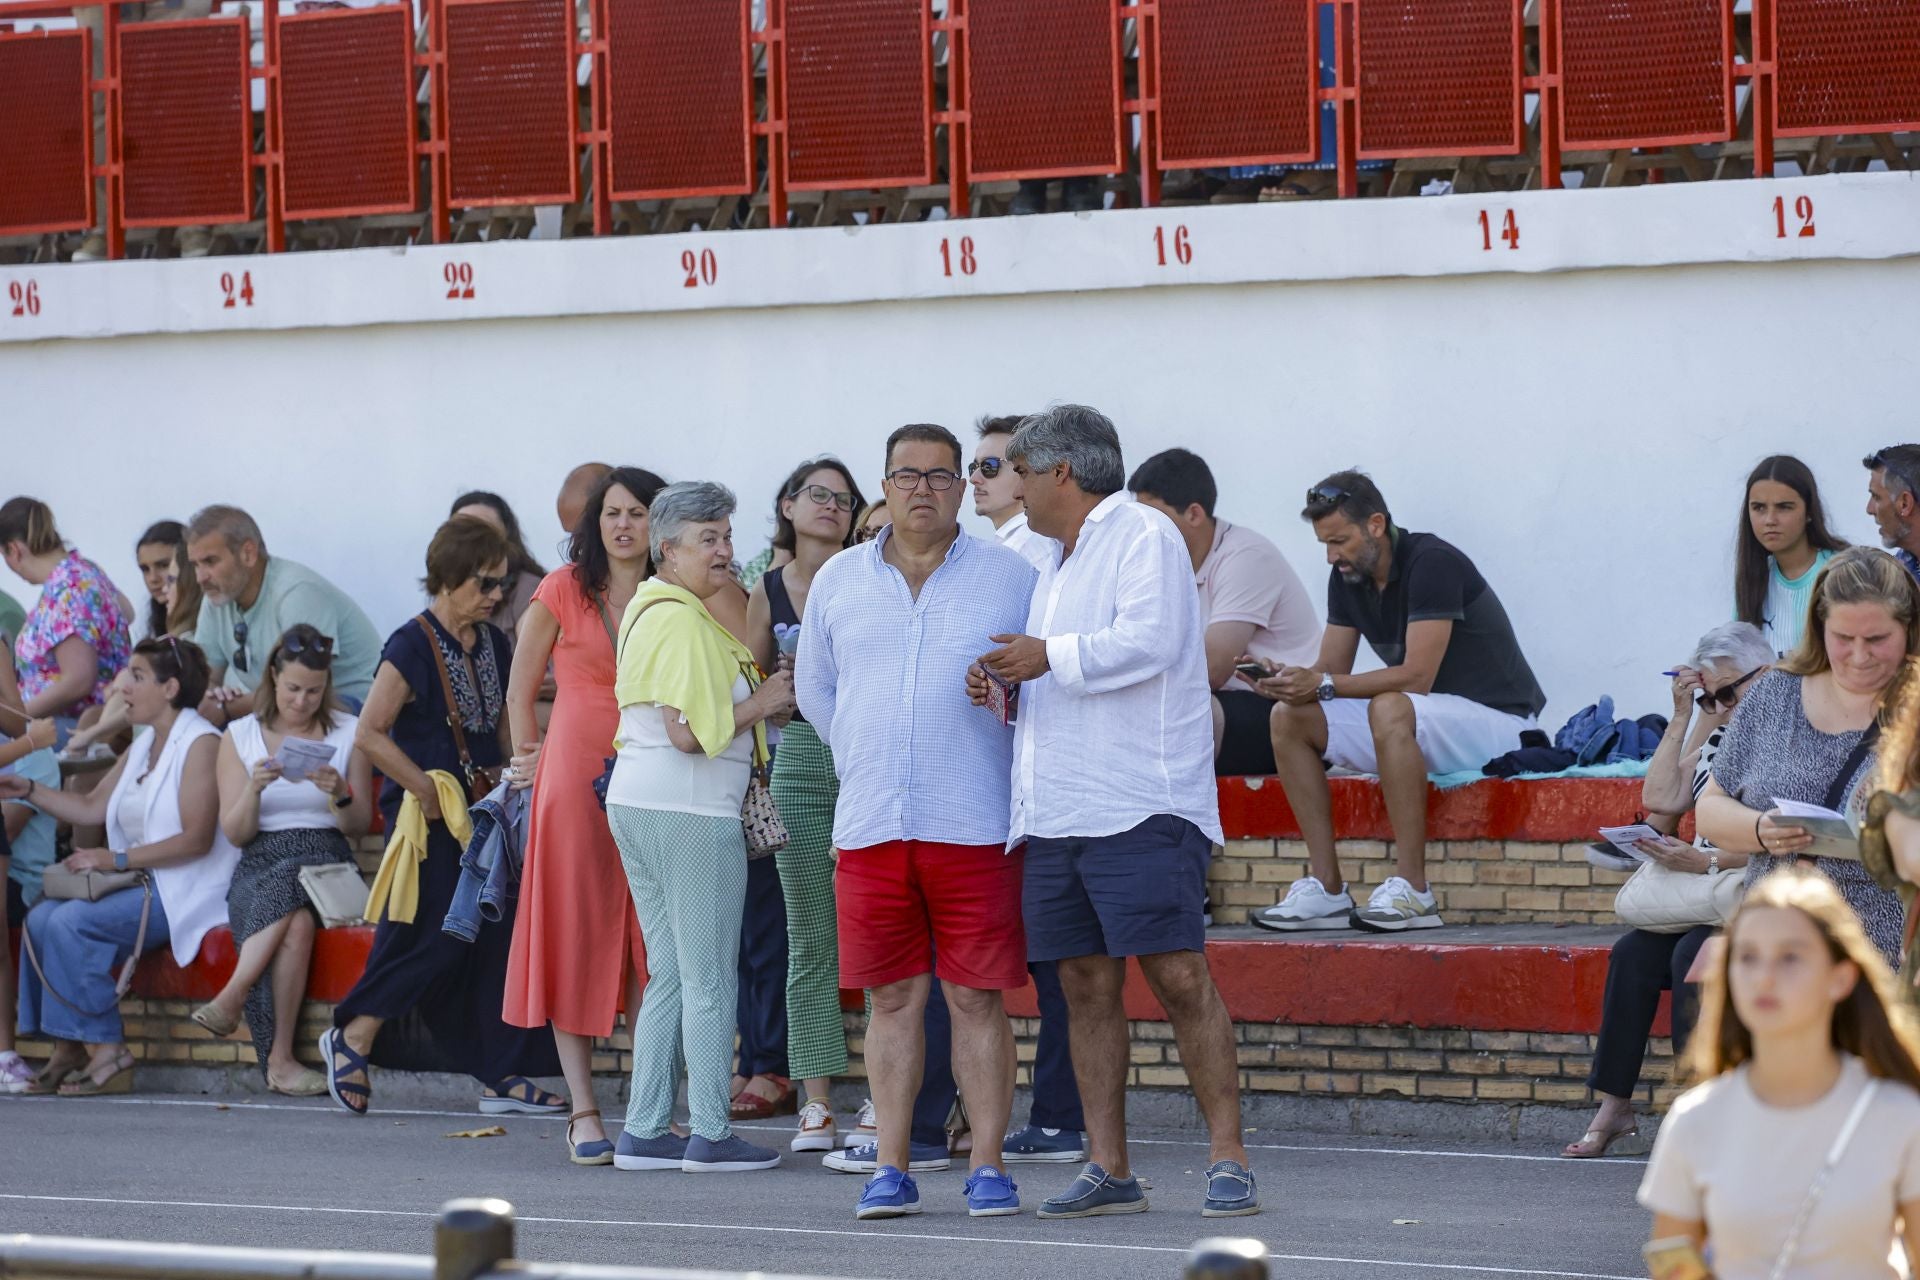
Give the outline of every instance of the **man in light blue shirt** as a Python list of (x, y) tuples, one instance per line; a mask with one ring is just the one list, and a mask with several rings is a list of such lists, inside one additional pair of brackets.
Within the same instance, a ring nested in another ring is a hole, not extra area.
[(933, 974), (939, 976), (955, 1027), (955, 1073), (972, 1115), (974, 1143), (966, 1194), (973, 1217), (1018, 1213), (1017, 1190), (1002, 1168), (1001, 1142), (1011, 1111), (1016, 1056), (1001, 993), (1027, 984), (1025, 940), (1020, 921), (1023, 852), (1006, 853), (1011, 797), (1012, 733), (997, 716), (970, 703), (966, 671), (993, 635), (1022, 629), (1036, 572), (1018, 553), (960, 531), (957, 512), (966, 492), (959, 442), (943, 427), (915, 424), (897, 430), (888, 441), (884, 492), (893, 522), (873, 541), (829, 560), (813, 581), (796, 661), (795, 686), (800, 709), (832, 750), (841, 785), (833, 839), (839, 854), (835, 878), (842, 985), (873, 992), (866, 1048), (877, 1126), (874, 1176), (862, 1191), (857, 1218), (886, 1218), (921, 1212), (911, 1168), (910, 1117), (924, 1061), (923, 1015)]

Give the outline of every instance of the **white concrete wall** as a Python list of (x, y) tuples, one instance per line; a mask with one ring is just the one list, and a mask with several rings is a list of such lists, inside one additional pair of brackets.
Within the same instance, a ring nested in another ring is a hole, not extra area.
[(1221, 514), (1274, 536), (1323, 603), (1324, 562), (1297, 510), (1308, 483), (1347, 464), (1371, 469), (1404, 525), (1441, 534), (1471, 554), (1503, 597), (1550, 698), (1551, 727), (1604, 691), (1633, 713), (1667, 709), (1661, 671), (1730, 611), (1733, 544), (1745, 471), (1766, 452), (1795, 451), (1816, 469), (1840, 533), (1869, 540), (1862, 454), (1914, 435), (1910, 373), (1920, 322), (1920, 262), (1899, 258), (1198, 286), (793, 307), (0, 343), (0, 433), (7, 442), (4, 488), (49, 499), (67, 535), (137, 595), (131, 541), (147, 522), (224, 499), (258, 514), (273, 548), (350, 586), (384, 629), (415, 608), (424, 542), (458, 490), (491, 486), (511, 499), (549, 563), (559, 534), (551, 500), (563, 472), (585, 458), (642, 464), (674, 478), (716, 477), (741, 493), (740, 557), (764, 546), (770, 491), (792, 464), (812, 452), (839, 452), (876, 491), (884, 436), (903, 421), (937, 421), (964, 432), (975, 417), (1075, 399), (1101, 406), (1118, 422), (1130, 464), (1174, 443), (1201, 451), (1221, 477)]

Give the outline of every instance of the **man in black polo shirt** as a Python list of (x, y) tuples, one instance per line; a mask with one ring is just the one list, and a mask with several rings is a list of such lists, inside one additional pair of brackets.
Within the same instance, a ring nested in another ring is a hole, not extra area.
[[(1309, 490), (1305, 512), (1331, 563), (1326, 630), (1313, 668), (1286, 667), (1253, 687), (1276, 702), (1270, 722), (1276, 770), (1309, 851), (1310, 874), (1294, 883), (1281, 902), (1254, 915), (1255, 924), (1282, 931), (1354, 928), (1378, 932), (1439, 927), (1442, 923), (1425, 877), (1427, 775), (1473, 769), (1518, 746), (1521, 731), (1533, 727), (1545, 701), (1497, 595), (1463, 553), (1434, 535), (1397, 529), (1378, 489), (1364, 473), (1349, 470), (1329, 477)], [(1378, 774), (1394, 838), (1396, 870), (1358, 910), (1340, 875), (1325, 764)], [(1385, 668), (1353, 675), (1359, 640), (1365, 637)]]

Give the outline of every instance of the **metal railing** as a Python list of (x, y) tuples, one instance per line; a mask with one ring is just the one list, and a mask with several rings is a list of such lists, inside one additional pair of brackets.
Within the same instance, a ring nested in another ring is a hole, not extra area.
[[(19, 1234), (0, 1236), (0, 1280), (684, 1280), (693, 1273), (665, 1269), (516, 1261), (514, 1206), (498, 1198), (476, 1198), (448, 1201), (435, 1225), (432, 1256), (335, 1251), (289, 1250), (119, 1241)], [(1186, 1280), (1269, 1280), (1267, 1249), (1257, 1240), (1216, 1238), (1199, 1241), (1191, 1250), (1183, 1275)], [(755, 1272), (752, 1280), (782, 1280), (777, 1276)], [(716, 1272), (701, 1272), (702, 1280), (722, 1280)]]

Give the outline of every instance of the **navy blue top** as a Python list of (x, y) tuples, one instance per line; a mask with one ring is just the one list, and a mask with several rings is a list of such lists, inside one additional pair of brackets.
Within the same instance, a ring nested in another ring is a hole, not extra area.
[[(387, 638), (381, 657), (403, 677), (413, 696), (401, 709), (389, 734), (407, 758), (423, 771), (444, 770), (465, 784), (453, 735), (448, 725), (446, 701), (426, 635), (416, 618), (426, 618), (439, 642), (461, 715), (468, 751), (476, 765), (489, 768), (502, 764), (504, 758), (498, 735), (512, 650), (504, 633), (487, 621), (475, 624), (475, 647), (464, 653), (455, 637), (428, 611), (407, 620)], [(379, 798), (390, 828), (404, 795), (404, 790), (388, 779)]]

